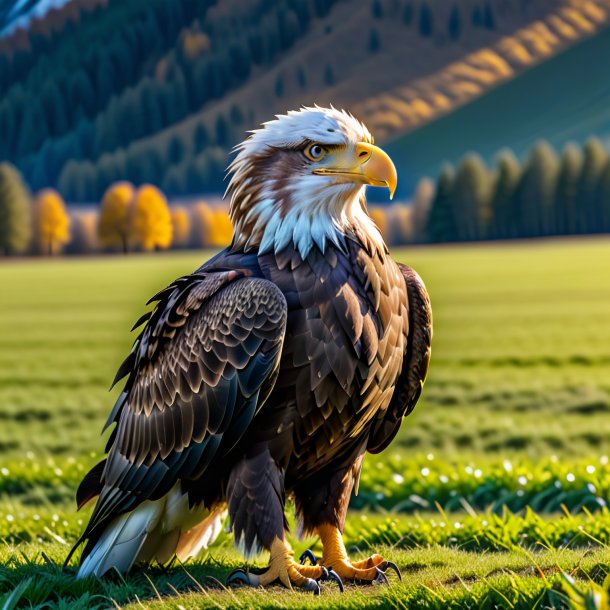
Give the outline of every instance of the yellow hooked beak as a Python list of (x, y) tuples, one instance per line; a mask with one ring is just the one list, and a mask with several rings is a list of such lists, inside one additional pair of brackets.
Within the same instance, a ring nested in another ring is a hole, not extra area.
[(348, 149), (344, 151), (331, 152), (324, 158), (324, 166), (314, 169), (313, 173), (319, 175), (330, 175), (340, 177), (342, 182), (353, 182), (375, 186), (388, 187), (392, 200), (397, 184), (397, 174), (396, 169), (390, 157), (381, 149), (374, 145), (364, 142), (360, 142), (352, 149)]

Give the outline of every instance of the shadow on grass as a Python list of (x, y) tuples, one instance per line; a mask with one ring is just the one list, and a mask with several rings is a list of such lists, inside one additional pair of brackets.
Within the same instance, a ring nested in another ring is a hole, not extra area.
[(173, 597), (178, 597), (190, 593), (204, 593), (226, 589), (223, 583), (230, 572), (238, 565), (234, 562), (210, 558), (198, 563), (185, 565), (175, 563), (169, 568), (153, 567), (145, 569), (136, 568), (124, 576), (113, 572), (100, 579), (93, 577), (81, 580), (76, 579), (76, 567), (69, 567), (64, 569), (61, 564), (53, 562), (43, 552), (34, 560), (21, 553), (16, 553), (0, 567), (0, 609), (7, 610), (20, 607), (39, 608), (60, 608), (81, 609), (119, 607), (131, 603), (144, 603), (162, 599), (167, 602)]

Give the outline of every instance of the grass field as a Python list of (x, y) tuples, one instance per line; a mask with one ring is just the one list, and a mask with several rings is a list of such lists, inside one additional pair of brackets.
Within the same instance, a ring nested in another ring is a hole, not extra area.
[[(601, 584), (610, 569), (610, 514), (605, 506), (610, 496), (610, 239), (595, 239), (397, 250), (395, 256), (418, 269), (430, 289), (436, 319), (432, 366), (424, 397), (387, 453), (366, 459), (359, 494), (355, 499), (345, 535), (355, 557), (381, 550), (401, 566), (405, 582), (387, 587), (349, 587), (343, 596), (326, 584), (319, 599), (277, 588), (267, 592), (221, 589), (210, 577), (223, 581), (230, 570), (243, 563), (227, 535), (197, 562), (165, 570), (156, 568), (121, 579), (75, 582), (73, 569), (58, 568), (88, 515), (74, 513), (73, 493), (85, 469), (98, 458), (104, 443), (99, 433), (117, 392), (107, 393), (111, 379), (134, 338), (127, 331), (143, 310), (146, 299), (177, 276), (192, 271), (209, 253), (170, 254), (146, 257), (14, 261), (0, 265), (0, 538), (0, 607), (86, 608), (91, 607), (326, 607), (526, 608), (567, 607), (570, 596), (602, 594)], [(298, 553), (317, 541), (293, 541)]]

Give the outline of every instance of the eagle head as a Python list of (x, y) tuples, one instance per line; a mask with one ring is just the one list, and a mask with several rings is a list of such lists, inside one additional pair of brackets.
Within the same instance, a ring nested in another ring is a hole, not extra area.
[(230, 213), (234, 228), (233, 247), (264, 252), (273, 251), (277, 253), (288, 247), (294, 247), (304, 259), (314, 247), (324, 253), (330, 241), (341, 249), (346, 238), (360, 239), (368, 247), (379, 250), (385, 249), (381, 235), (366, 211), (365, 185), (388, 187), (392, 198), (397, 182), (396, 170), (388, 155), (373, 144), (373, 139), (367, 128), (350, 114), (341, 110), (316, 107), (287, 112), (264, 124), (234, 149), (237, 155), (229, 167), (230, 179), (226, 194), (230, 196)]

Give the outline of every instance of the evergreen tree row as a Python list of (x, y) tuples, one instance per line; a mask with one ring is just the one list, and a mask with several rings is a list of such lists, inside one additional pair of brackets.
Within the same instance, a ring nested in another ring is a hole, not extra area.
[(541, 141), (533, 147), (522, 165), (509, 149), (499, 153), (493, 168), (489, 169), (478, 155), (470, 154), (463, 159), (456, 169), (447, 164), (441, 171), (427, 219), (427, 240), (434, 242), (441, 242), (520, 238), (557, 235), (571, 235), (610, 232), (610, 153), (597, 138), (591, 138), (581, 147), (569, 143), (559, 157), (547, 142)]

